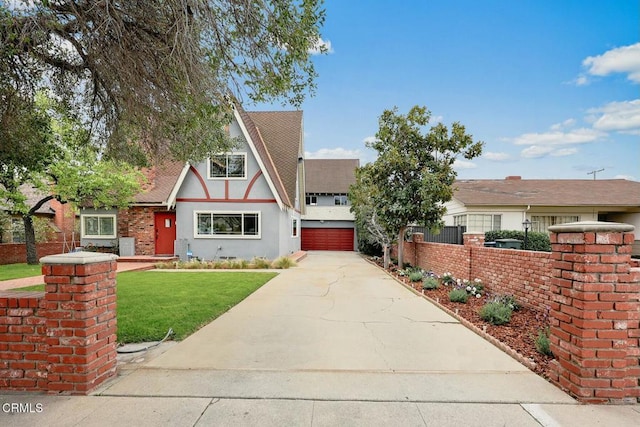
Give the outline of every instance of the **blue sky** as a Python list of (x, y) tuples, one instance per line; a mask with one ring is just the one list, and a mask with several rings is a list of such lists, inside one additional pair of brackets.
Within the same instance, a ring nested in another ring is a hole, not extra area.
[[(432, 123), (440, 121), (447, 125), (459, 120), (476, 139), (485, 142), (483, 157), (456, 164), (459, 179), (502, 178), (508, 175), (521, 175), (524, 179), (549, 178), (593, 179), (587, 172), (602, 169), (597, 179), (624, 178), (640, 180), (640, 3), (636, 0), (527, 0), (523, 1), (457, 0), (326, 0), (326, 23), (320, 33), (331, 53), (313, 58), (319, 74), (316, 95), (303, 103), (307, 157), (341, 158), (358, 157), (364, 162), (375, 160), (375, 153), (365, 148), (365, 141), (376, 134), (380, 113), (395, 106), (404, 114), (413, 105), (425, 105), (432, 111)], [(266, 109), (270, 106), (246, 106), (250, 109)]]

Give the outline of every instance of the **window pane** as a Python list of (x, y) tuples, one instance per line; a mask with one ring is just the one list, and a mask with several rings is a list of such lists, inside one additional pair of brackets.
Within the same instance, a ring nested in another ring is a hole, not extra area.
[(210, 177), (226, 177), (226, 155), (216, 155), (211, 157), (210, 162)]
[(242, 215), (240, 214), (213, 214), (213, 234), (234, 235), (241, 235), (242, 231), (241, 227)]
[(244, 214), (244, 235), (249, 235), (254, 236), (259, 234), (258, 214)]
[(205, 235), (212, 234), (211, 219), (211, 214), (198, 214), (198, 234)]
[(229, 155), (227, 161), (228, 159), (228, 177), (245, 177), (245, 155)]
[(112, 217), (100, 217), (99, 220), (100, 230), (99, 234), (103, 236), (109, 236), (114, 235), (114, 218)]
[(84, 223), (85, 230), (84, 230), (86, 235), (99, 235), (99, 222), (98, 217), (86, 216), (84, 217), (85, 225)]

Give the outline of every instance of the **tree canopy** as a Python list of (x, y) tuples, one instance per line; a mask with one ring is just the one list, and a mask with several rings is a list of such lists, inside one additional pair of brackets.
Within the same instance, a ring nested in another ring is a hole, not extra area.
[(451, 126), (451, 132), (444, 124), (439, 123), (425, 131), (430, 119), (431, 113), (426, 107), (415, 106), (405, 115), (399, 114), (397, 108), (384, 111), (379, 120), (379, 128), (374, 141), (366, 144), (378, 152), (378, 157), (372, 164), (363, 166), (358, 173), (359, 178), (357, 183), (350, 193), (356, 195), (363, 190), (369, 197), (364, 199), (360, 194), (352, 200), (356, 211), (361, 208), (357, 204), (370, 203), (376, 218), (387, 234), (398, 236), (398, 263), (402, 267), (403, 259), (402, 243), (407, 226), (413, 223), (432, 228), (440, 226), (445, 210), (444, 203), (452, 199), (454, 189), (453, 185), (457, 174), (453, 166), (457, 157), (462, 156), (466, 159), (473, 159), (481, 154), (483, 143), (474, 141), (471, 135), (467, 134), (464, 126), (456, 121)]
[(199, 160), (225, 146), (224, 125), (230, 121), (230, 98), (267, 102), (283, 100), (298, 108), (307, 94), (313, 93), (316, 74), (311, 58), (311, 52), (322, 49), (319, 30), (324, 20), (324, 11), (320, 8), (322, 0), (254, 0), (250, 1), (220, 0), (111, 1), (17, 0), (11, 2), (0, 2), (0, 87), (9, 88), (24, 99), (31, 99), (45, 86), (83, 121), (93, 140), (102, 143), (105, 156), (139, 162), (170, 153), (179, 160)]
[[(92, 204), (97, 207), (125, 207), (139, 190), (143, 177), (129, 164), (121, 161), (101, 158), (99, 148), (89, 142), (90, 134), (72, 114), (61, 104), (38, 92), (33, 103), (24, 99), (13, 99), (16, 108), (0, 108), (0, 124), (12, 120), (18, 120), (23, 126), (21, 133), (3, 134), (4, 126), (0, 129), (1, 142), (0, 153), (3, 161), (0, 167), (0, 200), (4, 208), (14, 215), (19, 215), (23, 218), (28, 264), (38, 263), (33, 216), (48, 201), (54, 198), (64, 203), (69, 202), (79, 205)], [(30, 205), (22, 188), (27, 185), (41, 190), (43, 197)], [(24, 142), (28, 143), (24, 152), (21, 147)]]

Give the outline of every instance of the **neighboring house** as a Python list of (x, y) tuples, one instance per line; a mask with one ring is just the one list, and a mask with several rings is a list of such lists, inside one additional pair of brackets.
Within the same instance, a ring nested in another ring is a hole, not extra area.
[(357, 246), (354, 217), (350, 210), (350, 204), (347, 197), (350, 185), (355, 183), (355, 171), (359, 164), (359, 159), (306, 159), (305, 164), (305, 212), (302, 218), (302, 250), (354, 250)]
[[(43, 204), (35, 213), (34, 217), (45, 219), (50, 227), (49, 241), (66, 241), (71, 245), (73, 237), (79, 237), (74, 234), (75, 227), (76, 215), (71, 204), (67, 203), (61, 203), (56, 199), (51, 199)], [(21, 215), (10, 214), (11, 208), (0, 203), (0, 211), (5, 211), (8, 215), (8, 221), (4, 222), (0, 225), (0, 243), (24, 243), (24, 224)], [(47, 196), (44, 192), (28, 184), (24, 184), (20, 187), (20, 191), (26, 198), (25, 204), (30, 207), (34, 206), (41, 200)]]
[(229, 127), (230, 136), (240, 141), (232, 152), (218, 154), (198, 164), (185, 164), (169, 163), (145, 172), (149, 179), (148, 188), (136, 197), (134, 204), (128, 210), (82, 210), (82, 245), (109, 246), (120, 245), (120, 252), (126, 251), (136, 255), (178, 255), (184, 260), (194, 257), (207, 260), (223, 258), (235, 258), (250, 259), (254, 257), (276, 258), (300, 250), (300, 222), (302, 206), (304, 169), (303, 124), (302, 111), (246, 112), (238, 105), (234, 110), (234, 119)]
[(640, 182), (619, 179), (605, 180), (525, 180), (518, 176), (510, 176), (503, 180), (459, 180), (455, 182), (456, 189), (452, 200), (446, 204), (447, 212), (444, 217), (445, 225), (465, 225), (468, 231), (485, 232), (491, 230), (523, 230), (523, 222), (527, 219), (532, 222), (531, 231), (547, 232), (549, 226), (564, 223), (582, 221), (603, 221), (627, 223), (636, 226), (636, 243), (634, 247), (634, 254), (640, 253)]

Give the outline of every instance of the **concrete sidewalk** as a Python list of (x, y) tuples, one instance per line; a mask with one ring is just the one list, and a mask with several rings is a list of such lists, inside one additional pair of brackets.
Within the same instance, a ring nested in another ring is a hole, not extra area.
[(30, 424), (65, 425), (243, 425), (368, 426), (372, 425), (497, 426), (584, 426), (599, 425), (640, 426), (639, 406), (583, 406), (469, 330), (424, 299), (407, 290), (383, 272), (352, 253), (312, 252), (295, 268), (284, 271), (230, 311), (180, 343), (166, 347), (166, 351), (135, 369), (121, 369), (121, 375), (90, 397), (67, 397), (8, 395), (0, 396), (2, 403), (17, 402), (34, 409), (32, 413), (11, 414), (0, 412), (0, 424), (9, 426)]

